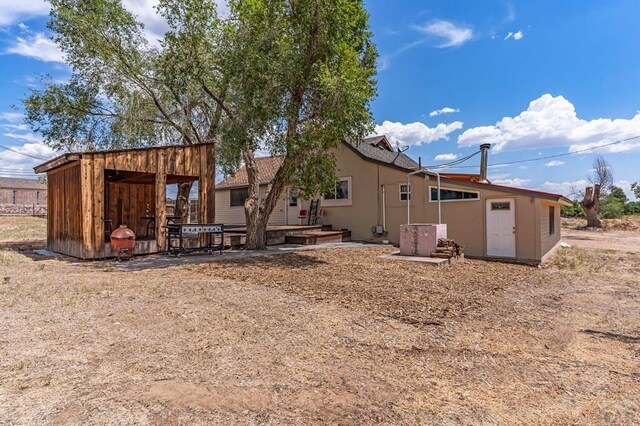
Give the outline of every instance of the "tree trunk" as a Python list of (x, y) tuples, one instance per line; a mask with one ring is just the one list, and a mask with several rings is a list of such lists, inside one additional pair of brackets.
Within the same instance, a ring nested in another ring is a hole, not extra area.
[(188, 223), (189, 208), (188, 207), (189, 201), (189, 197), (192, 186), (192, 182), (188, 182), (186, 183), (182, 183), (177, 185), (177, 192), (174, 215), (179, 223)]
[(258, 214), (248, 216), (246, 226), (246, 233), (245, 250), (266, 250), (267, 247), (266, 242), (266, 226), (267, 220), (265, 220)]
[(585, 213), (587, 221), (587, 227), (602, 228), (602, 223), (598, 216), (599, 209), (600, 203), (600, 197), (601, 187), (598, 183), (592, 187), (586, 188), (584, 197), (580, 204)]

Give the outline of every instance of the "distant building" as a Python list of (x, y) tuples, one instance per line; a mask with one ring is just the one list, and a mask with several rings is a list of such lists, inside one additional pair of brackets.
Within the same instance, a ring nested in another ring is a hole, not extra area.
[(46, 214), (47, 200), (47, 185), (40, 182), (34, 179), (29, 179), (0, 177), (0, 214), (34, 214), (41, 215)]

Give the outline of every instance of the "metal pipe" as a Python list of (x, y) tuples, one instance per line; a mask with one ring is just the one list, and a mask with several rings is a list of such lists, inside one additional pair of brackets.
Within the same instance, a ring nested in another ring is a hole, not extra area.
[(441, 190), (440, 173), (433, 171), (430, 172), (436, 174), (437, 178), (437, 183), (438, 213), (438, 224), (441, 224)]
[(382, 185), (382, 220), (383, 232), (386, 232), (386, 196), (385, 185)]
[(488, 152), (491, 146), (488, 142), (484, 144), (480, 145), (481, 156), (480, 173), (480, 183), (490, 183), (487, 179), (488, 159)]

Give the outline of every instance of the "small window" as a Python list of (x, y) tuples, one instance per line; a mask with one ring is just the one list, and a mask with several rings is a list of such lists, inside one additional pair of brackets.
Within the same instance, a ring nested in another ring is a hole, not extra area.
[(339, 178), (334, 191), (331, 191), (323, 195), (322, 204), (324, 206), (330, 207), (331, 206), (347, 206), (352, 204), (352, 186), (351, 177), (346, 177), (344, 178)]
[(548, 217), (549, 223), (549, 235), (554, 235), (555, 233), (555, 206), (549, 206), (549, 219)]
[(36, 191), (36, 205), (39, 205), (40, 192), (38, 191)]
[(494, 211), (507, 211), (511, 210), (511, 203), (507, 201), (508, 202), (492, 202), (491, 205), (491, 210)]
[(18, 191), (14, 190), (12, 192), (12, 204), (16, 204), (16, 198), (17, 192)]
[(243, 207), (246, 199), (248, 198), (248, 188), (241, 188), (237, 189), (230, 189), (230, 207)]
[[(441, 201), (455, 201), (478, 200), (479, 198), (479, 192), (473, 191), (452, 190), (452, 189), (441, 188), (440, 191)], [(438, 187), (430, 187), (430, 202), (438, 202)]]
[(290, 189), (289, 192), (289, 206), (292, 207), (296, 207), (298, 204), (297, 200), (298, 198), (298, 190), (296, 189)]
[(324, 199), (329, 200), (336, 200), (349, 199), (349, 182), (345, 179), (341, 179), (336, 186), (335, 191), (324, 194)]
[(410, 185), (405, 184), (401, 184), (400, 187), (400, 200), (403, 201), (407, 201), (408, 198), (410, 201), (411, 196), (410, 193), (411, 189)]

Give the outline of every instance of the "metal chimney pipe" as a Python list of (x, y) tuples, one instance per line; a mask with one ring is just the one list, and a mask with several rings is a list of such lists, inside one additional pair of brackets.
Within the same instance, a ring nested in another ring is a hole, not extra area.
[(492, 144), (486, 143), (481, 145), (480, 146), (481, 155), (480, 174), (480, 183), (491, 183), (487, 180), (488, 158), (488, 153)]

